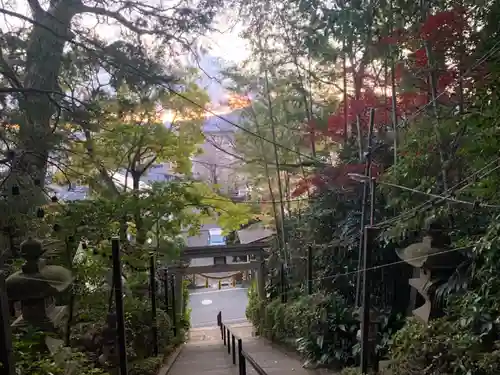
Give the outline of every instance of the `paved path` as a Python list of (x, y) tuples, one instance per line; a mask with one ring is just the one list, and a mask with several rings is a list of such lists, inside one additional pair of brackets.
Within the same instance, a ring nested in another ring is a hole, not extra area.
[(222, 315), (227, 323), (243, 322), (246, 321), (246, 307), (248, 303), (248, 292), (246, 288), (238, 287), (227, 287), (220, 290), (216, 288), (200, 289), (194, 290), (190, 293), (189, 302), (189, 308), (191, 308), (191, 327), (195, 328), (211, 326), (216, 324), (216, 317), (219, 311), (222, 311)]
[(227, 348), (224, 347), (220, 337), (220, 331), (218, 327), (211, 328), (192, 329), (190, 333), (190, 340), (182, 349), (167, 375), (238, 375), (237, 367), (232, 364), (232, 358), (227, 353)]
[[(238, 366), (232, 365), (232, 355), (227, 354), (227, 348), (223, 344), (218, 326), (209, 328), (195, 328), (190, 331), (190, 340), (183, 348), (168, 375), (239, 375)], [(265, 339), (254, 336), (253, 327), (248, 323), (230, 325), (231, 331), (243, 340), (243, 349), (250, 354), (253, 358), (268, 375), (319, 375), (319, 371), (303, 369), (301, 360), (295, 355), (290, 354), (270, 343)], [(246, 366), (248, 375), (256, 375), (257, 373), (247, 360)]]
[[(267, 340), (260, 337), (255, 337), (253, 326), (249, 323), (239, 324), (229, 325), (232, 332), (242, 338), (243, 344), (243, 349), (252, 356), (252, 357), (268, 375), (319, 375), (316, 371), (302, 368), (302, 361), (295, 355), (288, 354), (285, 350), (278, 348)], [(246, 366), (248, 375), (253, 375), (257, 373), (248, 362)]]

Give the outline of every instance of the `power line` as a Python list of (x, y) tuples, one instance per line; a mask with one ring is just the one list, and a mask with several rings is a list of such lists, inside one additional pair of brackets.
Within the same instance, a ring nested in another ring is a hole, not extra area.
[[(476, 176), (493, 164), (500, 162), (500, 156), (478, 170), (472, 173), (466, 178), (463, 179), (453, 186), (446, 190), (440, 198), (433, 197), (433, 198), (417, 206), (394, 217), (386, 220), (378, 224), (378, 226), (387, 225), (399, 220), (403, 220), (408, 218), (407, 215), (411, 216), (417, 214), (417, 212), (427, 211), (428, 209), (432, 207), (441, 200), (445, 200), (447, 197), (451, 197), (451, 194), (462, 191), (478, 180), (479, 180), (494, 172), (496, 170), (500, 168), (500, 164), (494, 167), (480, 176), (478, 177)], [(468, 181), (466, 185), (459, 188), (457, 187)]]
[[(311, 160), (320, 165), (330, 165), (308, 155), (300, 153), (300, 152), (291, 148), (272, 141), (234, 122), (227, 119), (184, 95), (164, 83), (160, 83), (159, 85), (168, 91), (207, 113), (253, 136), (283, 149)], [(2, 9), (2, 12), (13, 17), (20, 18), (28, 22), (38, 26), (48, 31), (56, 37), (62, 39), (91, 53), (95, 53), (95, 51), (81, 43), (72, 40), (68, 40), (68, 38), (60, 35), (50, 28), (30, 18), (8, 10)], [(156, 77), (138, 68), (127, 62), (121, 62), (120, 64), (107, 60), (106, 62), (115, 68), (119, 69), (125, 66), (131, 69), (142, 76), (155, 81), (163, 78), (161, 77)], [(72, 32), (79, 35), (82, 39), (91, 44), (97, 49), (99, 49), (102, 53), (106, 53), (106, 51), (94, 41), (80, 34), (76, 31), (69, 28)], [(58, 17), (51, 16), (60, 23), (61, 21), (56, 18)]]
[[(459, 251), (471, 249), (472, 245), (467, 246), (439, 251), (431, 254), (420, 256), (398, 261), (390, 262), (375, 266), (371, 267), (358, 269), (354, 271), (344, 272), (322, 277), (314, 278), (311, 281), (321, 282), (320, 281), (335, 279), (340, 277), (344, 277), (358, 274), (362, 273), (366, 271), (372, 271), (391, 267), (402, 264), (406, 264), (411, 261), (431, 258), (435, 256), (451, 253)], [(304, 285), (304, 281), (295, 283), (291, 284), (288, 284), (288, 287), (299, 287)], [(275, 294), (279, 297), (288, 293), (287, 292)]]
[(401, 185), (384, 182), (381, 182), (378, 184), (394, 187), (398, 189), (405, 190), (415, 193), (424, 195), (438, 199), (443, 200), (449, 201), (455, 203), (464, 204), (474, 206), (489, 208), (493, 208), (497, 209), (500, 208), (500, 205), (493, 205), (480, 202), (472, 202), (458, 199), (448, 196), (441, 195), (430, 193), (425, 192), (412, 188), (406, 187)]
[[(334, 279), (339, 277), (343, 277), (357, 274), (361, 273), (365, 271), (371, 271), (390, 267), (395, 266), (401, 264), (405, 264), (411, 261), (431, 258), (435, 256), (446, 254), (463, 250), (471, 249), (472, 246), (465, 246), (463, 247), (444, 250), (430, 254), (411, 258), (404, 260), (396, 261), (383, 264), (367, 268), (360, 269), (353, 271), (342, 273), (337, 273), (333, 275), (315, 278), (312, 279), (312, 281), (320, 281)], [(302, 286), (304, 282), (296, 282), (298, 283), (288, 285), (289, 287), (298, 286)], [(40, 280), (35, 277), (31, 277), (27, 276), (25, 280)], [(54, 280), (55, 283), (60, 283), (60, 281)], [(276, 296), (283, 295), (281, 293)]]
[[(308, 159), (312, 160), (317, 163), (329, 165), (315, 159), (308, 155), (303, 154), (298, 151), (268, 139), (237, 124), (227, 119), (208, 109), (165, 84), (160, 84), (164, 88), (188, 102), (217, 118), (251, 135), (276, 146)], [(14, 12), (3, 9), (2, 12), (14, 17), (24, 19), (24, 20), (41, 27), (47, 30), (57, 37), (63, 39), (92, 53), (95, 53), (95, 51), (81, 43), (71, 40), (63, 36), (59, 35), (52, 29), (30, 18)], [(477, 66), (486, 60), (496, 50), (498, 45), (500, 45), (500, 41), (497, 41), (480, 59), (467, 70), (464, 74), (468, 73)], [(407, 122), (415, 118), (429, 106), (435, 102), (440, 97), (446, 93), (444, 91), (430, 101), (423, 107), (409, 118), (404, 121)], [(121, 64), (128, 67), (142, 75), (151, 79), (159, 79), (141, 70), (127, 62)], [(101, 49), (101, 52), (105, 52), (103, 48), (99, 46), (93, 41), (81, 35), (79, 36), (97, 48)], [(120, 68), (120, 64), (111, 61), (106, 61), (108, 63), (116, 68)], [(53, 17), (59, 22), (61, 22), (55, 17)], [(263, 201), (259, 201), (259, 203), (264, 203)]]

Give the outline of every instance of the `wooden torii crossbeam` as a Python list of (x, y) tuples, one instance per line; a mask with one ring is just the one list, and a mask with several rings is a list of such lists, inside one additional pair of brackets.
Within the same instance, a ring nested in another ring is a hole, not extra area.
[(188, 261), (197, 258), (209, 258), (227, 256), (264, 255), (265, 249), (271, 246), (269, 243), (263, 242), (254, 242), (256, 243), (246, 244), (223, 245), (217, 246), (206, 246), (186, 247), (181, 252), (181, 261)]

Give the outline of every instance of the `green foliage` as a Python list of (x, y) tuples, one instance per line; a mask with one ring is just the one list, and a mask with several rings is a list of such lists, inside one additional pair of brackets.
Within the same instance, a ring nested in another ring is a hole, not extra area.
[[(125, 320), (125, 324), (127, 339), (127, 348), (128, 358), (132, 361), (147, 358), (152, 355), (153, 351), (152, 336), (152, 324), (151, 307), (149, 298), (128, 296), (124, 300)], [(103, 330), (105, 326), (108, 309), (108, 305), (109, 293), (97, 292), (80, 300), (75, 321), (78, 322), (72, 330), (73, 335), (72, 340), (77, 347), (82, 347), (89, 351), (95, 350), (94, 345), (102, 335)], [(172, 330), (171, 321), (167, 313), (161, 309), (157, 309), (158, 342), (160, 351), (166, 350), (172, 343)], [(94, 337), (90, 342), (87, 337)]]
[(349, 368), (344, 368), (340, 373), (340, 375), (362, 375), (361, 369), (357, 368), (347, 367)]
[(447, 374), (445, 375), (472, 374), (490, 375), (497, 374), (500, 370), (500, 342), (495, 342), (489, 351), (485, 351), (483, 339), (469, 330), (461, 326), (460, 322), (446, 318), (433, 321), (427, 326), (413, 320), (408, 321), (404, 328), (395, 334), (393, 341), (391, 372), (395, 375), (410, 375), (415, 374), (430, 375)]
[(354, 345), (356, 332), (358, 328), (358, 323), (355, 319), (353, 309), (346, 305), (345, 301), (338, 294), (302, 296), (283, 305), (278, 298), (264, 305), (259, 299), (255, 292), (251, 292), (247, 309), (247, 317), (263, 335), (274, 341), (293, 347), (303, 355), (307, 362), (317, 363), (323, 365), (344, 365), (353, 362), (352, 349)]
[(481, 241), (474, 249), (476, 260), (474, 269), (470, 277), (470, 287), (466, 293), (450, 298), (446, 316), (432, 321), (426, 326), (412, 319), (395, 335), (391, 346), (392, 370), (395, 375), (410, 375), (414, 374), (431, 375), (444, 374), (448, 375), (471, 374), (491, 375), (500, 372), (500, 343), (498, 339), (500, 330), (500, 313), (498, 280), (500, 245), (498, 241), (500, 228), (497, 217), (491, 223)]
[(156, 375), (161, 367), (163, 363), (163, 357), (160, 356), (156, 357), (151, 357), (137, 361), (132, 362), (128, 371), (128, 375)]
[(44, 335), (30, 328), (21, 333), (13, 334), (13, 349), (16, 375), (62, 375), (66, 374), (65, 364), (69, 366), (77, 373), (84, 375), (103, 375), (105, 374), (101, 369), (95, 368), (92, 363), (88, 361), (84, 353), (70, 350), (69, 355), (65, 354), (64, 360), (57, 360), (57, 354), (53, 357), (48, 351), (44, 342)]
[(180, 321), (181, 326), (186, 332), (190, 327), (190, 323), (191, 323), (190, 319), (191, 315), (191, 308), (188, 307), (189, 301), (189, 291), (188, 287), (190, 282), (188, 281), (190, 280), (184, 280), (183, 283), (182, 293), (183, 295), (182, 299), (183, 303), (183, 307), (182, 308), (183, 314)]

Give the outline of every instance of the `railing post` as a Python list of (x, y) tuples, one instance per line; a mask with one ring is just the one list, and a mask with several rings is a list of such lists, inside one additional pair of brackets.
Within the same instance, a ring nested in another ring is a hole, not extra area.
[(245, 358), (242, 352), (242, 339), (238, 339), (238, 351), (239, 371), (239, 375), (246, 375), (246, 365)]
[(227, 340), (228, 354), (232, 353), (231, 352), (231, 347), (230, 338), (231, 334), (230, 333), (229, 328), (227, 328)]
[(221, 313), (220, 311), (217, 315), (217, 324), (220, 328), (222, 322), (222, 318)]
[(224, 347), (226, 344), (226, 329), (224, 325), (222, 325), (222, 329), (223, 335)]
[(235, 338), (234, 334), (231, 335), (232, 345), (232, 357), (233, 365), (236, 365), (236, 351), (235, 342)]

